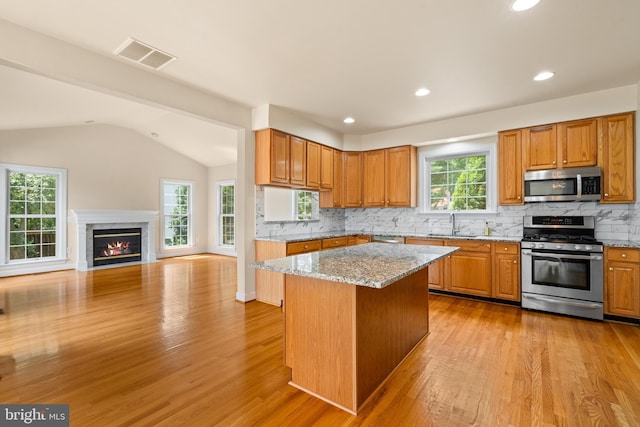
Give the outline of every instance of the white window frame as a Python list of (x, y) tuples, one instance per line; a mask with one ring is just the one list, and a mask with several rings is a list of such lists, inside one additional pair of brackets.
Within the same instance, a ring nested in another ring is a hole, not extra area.
[[(195, 227), (193, 211), (195, 190), (195, 183), (192, 181), (188, 181), (168, 179), (162, 179), (160, 189), (161, 203), (161, 231), (160, 229), (162, 245), (161, 246), (163, 250), (174, 250), (194, 247), (194, 231)], [(166, 225), (165, 206), (165, 185), (183, 185), (189, 187), (188, 208), (188, 234), (187, 232), (188, 242), (186, 245), (182, 245), (170, 246), (166, 244), (166, 240), (165, 229)]]
[[(0, 228), (0, 267), (10, 267), (36, 265), (58, 264), (66, 262), (67, 258), (67, 170), (65, 169), (0, 163), (0, 211), (4, 214), (5, 220)], [(8, 209), (9, 187), (8, 176), (9, 172), (26, 173), (30, 173), (44, 175), (52, 175), (56, 176), (57, 187), (56, 202), (56, 255), (52, 257), (16, 260), (9, 260), (9, 213)]]
[(448, 215), (454, 210), (432, 210), (430, 203), (430, 162), (436, 160), (482, 155), (486, 155), (487, 190), (486, 209), (480, 210), (458, 210), (454, 212), (466, 215), (478, 215), (495, 214), (497, 210), (497, 138), (493, 137), (487, 139), (426, 146), (420, 148), (418, 152), (419, 164), (419, 213), (435, 215)]
[(223, 244), (223, 224), (222, 201), (222, 187), (234, 186), (234, 215), (233, 213), (234, 221), (234, 243), (236, 240), (236, 235), (237, 223), (235, 214), (236, 210), (236, 191), (235, 180), (229, 180), (225, 181), (220, 181), (216, 182), (217, 192), (217, 227), (218, 231), (217, 236), (217, 245), (222, 248), (235, 249), (235, 242), (233, 245)]
[(293, 201), (293, 206), (292, 213), (293, 211), (293, 216), (292, 220), (297, 221), (312, 221), (314, 217), (313, 195), (311, 194), (311, 211), (308, 218), (300, 218), (298, 215), (298, 208), (300, 203), (299, 200), (299, 194), (305, 192), (303, 193), (312, 193), (312, 190), (296, 190), (293, 194), (292, 203)]

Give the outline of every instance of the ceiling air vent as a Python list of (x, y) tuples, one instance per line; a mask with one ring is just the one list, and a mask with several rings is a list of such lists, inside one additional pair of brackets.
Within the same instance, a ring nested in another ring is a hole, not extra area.
[(130, 38), (113, 52), (114, 54), (156, 70), (160, 69), (177, 58), (174, 56), (132, 38)]

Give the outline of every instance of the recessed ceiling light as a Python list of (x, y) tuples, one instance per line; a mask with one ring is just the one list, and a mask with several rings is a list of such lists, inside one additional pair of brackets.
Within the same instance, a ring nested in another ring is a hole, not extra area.
[(512, 10), (517, 11), (524, 11), (529, 9), (532, 8), (538, 4), (540, 0), (515, 0), (512, 5)]
[(430, 90), (425, 88), (419, 88), (415, 93), (416, 96), (420, 97), (428, 95), (430, 92)]
[(549, 71), (543, 71), (536, 75), (534, 78), (535, 81), (541, 81), (549, 79), (554, 76), (554, 73)]
[(348, 117), (343, 120), (345, 124), (351, 124), (355, 122), (355, 119), (351, 117)]

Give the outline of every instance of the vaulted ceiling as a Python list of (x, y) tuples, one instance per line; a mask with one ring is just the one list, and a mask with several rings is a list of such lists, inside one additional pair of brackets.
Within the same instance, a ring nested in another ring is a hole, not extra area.
[[(531, 10), (517, 13), (511, 9), (511, 0), (403, 0), (395, 2), (358, 0), (310, 2), (295, 0), (252, 1), (192, 0), (185, 2), (158, 0), (91, 2), (79, 0), (3, 0), (0, 4), (0, 18), (121, 62), (129, 62), (112, 54), (129, 36), (176, 56), (177, 60), (158, 71), (148, 71), (249, 108), (270, 104), (280, 106), (341, 133), (358, 135), (605, 89), (640, 83), (640, 0), (565, 0), (561, 1), (543, 0)], [(195, 126), (192, 119), (128, 101), (32, 75), (22, 77), (31, 81), (13, 87), (8, 82), (19, 81), (16, 70), (0, 67), (0, 129), (49, 126), (75, 121), (100, 120), (159, 134), (167, 144), (190, 125), (193, 135), (193, 146), (211, 141), (233, 140), (233, 131), (207, 123)], [(555, 72), (554, 78), (539, 83), (532, 78), (542, 69)], [(39, 108), (28, 105), (34, 88), (38, 88)], [(424, 86), (432, 92), (425, 97), (415, 97), (414, 92)], [(180, 145), (185, 153), (198, 152), (183, 141)], [(350, 126), (341, 121), (348, 115), (356, 119)], [(65, 102), (42, 102), (55, 96)], [(4, 93), (12, 93), (10, 109)]]

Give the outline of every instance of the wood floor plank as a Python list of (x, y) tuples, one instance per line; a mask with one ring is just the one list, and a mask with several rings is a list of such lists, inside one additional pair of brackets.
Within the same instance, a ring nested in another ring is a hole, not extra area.
[(236, 260), (228, 257), (205, 255), (161, 260), (157, 263), (84, 272), (68, 271), (0, 279), (0, 292), (6, 314), (0, 316), (0, 403), (70, 403), (72, 426), (391, 426), (640, 426), (640, 327), (611, 322), (599, 322), (521, 310), (515, 307), (437, 295), (430, 295), (430, 334), (420, 343), (356, 417), (289, 386), (290, 371), (283, 363), (283, 320), (280, 308), (258, 302), (236, 303)]

